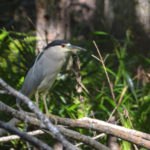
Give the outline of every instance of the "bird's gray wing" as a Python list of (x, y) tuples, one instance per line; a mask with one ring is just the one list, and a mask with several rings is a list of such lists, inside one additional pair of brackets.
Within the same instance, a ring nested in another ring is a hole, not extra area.
[[(31, 64), (33, 64), (27, 73), (23, 84), (21, 89), (20, 92), (27, 96), (31, 96), (34, 92), (43, 79), (43, 70), (41, 65), (39, 64), (40, 65), (36, 65), (38, 64), (38, 60), (40, 59), (43, 54), (43, 52), (41, 52), (35, 59), (34, 63)], [(21, 102), (19, 98), (16, 99), (16, 104), (19, 109), (20, 111), (21, 109), (20, 102)]]
[(25, 78), (23, 85), (21, 89), (21, 91), (24, 95), (31, 96), (34, 92), (43, 79), (43, 68), (40, 63), (38, 63), (41, 56), (42, 56), (43, 52), (41, 52), (36, 58), (34, 63), (32, 67), (29, 70)]

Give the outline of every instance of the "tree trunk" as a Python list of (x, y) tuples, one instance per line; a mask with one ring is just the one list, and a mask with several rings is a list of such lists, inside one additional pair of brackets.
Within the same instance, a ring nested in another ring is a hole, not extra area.
[(56, 39), (69, 39), (70, 35), (69, 16), (68, 18), (67, 7), (68, 7), (70, 2), (67, 0), (62, 0), (58, 1), (52, 0), (36, 0), (37, 18), (36, 24), (37, 32), (37, 39), (38, 37), (37, 46), (37, 50), (40, 51), (41, 51), (44, 46), (49, 42)]
[(148, 35), (150, 38), (150, 1), (148, 0), (138, 0), (138, 2), (136, 6), (136, 13), (140, 23), (141, 23), (145, 31)]

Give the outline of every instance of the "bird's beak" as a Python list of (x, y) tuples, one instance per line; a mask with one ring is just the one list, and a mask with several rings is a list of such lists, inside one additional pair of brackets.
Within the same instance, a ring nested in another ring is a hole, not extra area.
[(86, 51), (86, 49), (84, 49), (84, 48), (73, 45), (69, 44), (68, 46), (67, 44), (67, 47), (70, 51), (75, 52), (82, 51)]

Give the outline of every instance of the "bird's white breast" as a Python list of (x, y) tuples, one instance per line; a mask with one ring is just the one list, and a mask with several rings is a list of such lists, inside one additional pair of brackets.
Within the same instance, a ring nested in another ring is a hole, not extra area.
[[(42, 66), (40, 67), (45, 66), (45, 68), (43, 68), (39, 69), (43, 72), (39, 72), (43, 74), (43, 79), (39, 85), (38, 84), (37, 90), (40, 92), (44, 91), (48, 91), (51, 87), (56, 79), (58, 73), (60, 72), (63, 65), (65, 61), (65, 57), (49, 57), (50, 54), (46, 54), (48, 55), (44, 55), (38, 62), (39, 63), (38, 66), (40, 65)], [(50, 58), (52, 59), (49, 59)], [(43, 64), (44, 62), (44, 65)]]

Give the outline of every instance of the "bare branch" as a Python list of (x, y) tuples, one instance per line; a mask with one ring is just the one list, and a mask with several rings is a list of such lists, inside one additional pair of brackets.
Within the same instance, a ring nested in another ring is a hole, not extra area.
[[(57, 124), (66, 125), (66, 126), (75, 127), (93, 130), (104, 133), (113, 135), (120, 138), (128, 141), (146, 148), (150, 148), (150, 135), (146, 133), (141, 132), (136, 130), (130, 129), (116, 125), (105, 122), (100, 120), (87, 118), (75, 120), (66, 118), (62, 118), (54, 115), (50, 115), (50, 119), (54, 122), (57, 122)], [(0, 111), (8, 110), (8, 108), (10, 108), (8, 112), (16, 115), (15, 117), (22, 119), (20, 120), (25, 119), (25, 114), (26, 113), (22, 113), (13, 109), (8, 106), (7, 106), (1, 102), (0, 103)], [(32, 125), (36, 125), (44, 128), (45, 126), (35, 117), (26, 117), (26, 119), (30, 120), (30, 122)], [(4, 108), (7, 107), (7, 109)]]
[[(13, 140), (20, 139), (20, 136), (14, 135), (10, 135), (12, 136), (8, 136), (0, 137), (0, 142), (5, 142)], [(36, 131), (27, 132), (28, 135), (32, 135), (33, 136), (45, 133), (41, 130), (34, 130)]]
[[(66, 129), (60, 126), (58, 126), (58, 128), (62, 134), (63, 134), (68, 137), (76, 140), (80, 140), (80, 141), (85, 143), (94, 148), (99, 150), (104, 149), (102, 150), (107, 150), (109, 149), (105, 146), (96, 141), (89, 137), (68, 129)], [(17, 118), (22, 120), (26, 119), (27, 122), (33, 125), (39, 126), (41, 128), (45, 128), (45, 125), (39, 120), (35, 117), (29, 117), (26, 112), (18, 111), (12, 108), (1, 102), (0, 103), (0, 111), (8, 112), (8, 113), (12, 114)], [(55, 116), (54, 118), (52, 117), (55, 121)]]
[[(14, 126), (20, 123), (20, 121), (18, 119), (14, 118), (13, 118), (8, 122), (7, 122), (9, 125)], [(7, 131), (3, 129), (0, 129), (0, 136), (6, 135), (7, 133)], [(1, 110), (1, 109), (0, 108), (0, 110)]]
[(120, 105), (122, 100), (123, 100), (124, 95), (128, 88), (128, 86), (125, 86), (122, 92), (116, 107), (114, 108), (110, 116), (109, 117), (108, 121), (106, 122), (109, 122), (112, 117)]
[(5, 94), (10, 95), (10, 93), (8, 91), (4, 90), (0, 90), (0, 94)]
[[(102, 133), (98, 135), (91, 138), (96, 140), (98, 140), (96, 139), (102, 138), (107, 134), (103, 133)], [(79, 143), (77, 143), (76, 146), (80, 146), (84, 144), (81, 142)]]
[[(75, 127), (84, 128), (89, 130), (89, 129), (97, 131), (107, 133), (105, 134), (110, 134), (125, 140), (141, 146), (146, 148), (150, 148), (150, 136), (149, 134), (138, 131), (131, 129), (130, 129), (116, 125), (99, 120), (95, 119), (87, 118), (88, 117), (81, 119), (75, 120), (66, 118), (62, 118), (57, 116), (51, 115), (51, 117), (50, 117), (52, 120), (63, 125), (67, 125), (71, 127)], [(56, 119), (54, 120), (53, 119), (54, 117)]]
[(66, 129), (65, 128), (61, 126), (62, 127), (58, 129), (66, 136), (76, 140), (81, 141), (88, 145), (93, 147), (94, 148), (98, 150), (109, 150), (111, 149), (107, 147), (100, 143), (88, 136), (86, 136), (72, 130)]
[(19, 135), (20, 137), (31, 143), (35, 146), (42, 149), (47, 150), (52, 150), (52, 148), (51, 148), (46, 144), (34, 137), (29, 135), (24, 132), (21, 131), (16, 128), (12, 127), (6, 123), (5, 123), (1, 121), (0, 122), (0, 127), (10, 132), (11, 133)]
[(70, 150), (74, 150), (78, 149), (74, 146), (64, 138), (64, 137), (59, 131), (51, 122), (36, 106), (29, 98), (25, 96), (21, 93), (17, 91), (10, 86), (0, 78), (0, 85), (9, 91), (10, 93), (16, 97), (20, 98), (30, 109), (30, 110), (34, 112), (37, 116), (45, 125), (49, 131), (53, 134), (54, 138), (55, 138), (59, 141), (62, 142), (62, 143), (66, 149)]
[(94, 44), (98, 53), (100, 60), (100, 61), (102, 64), (107, 78), (110, 88), (110, 89), (112, 96), (114, 102), (116, 103), (116, 101), (115, 96), (113, 91), (113, 87), (108, 74), (106, 69), (105, 64), (99, 49), (95, 41), (93, 41)]

